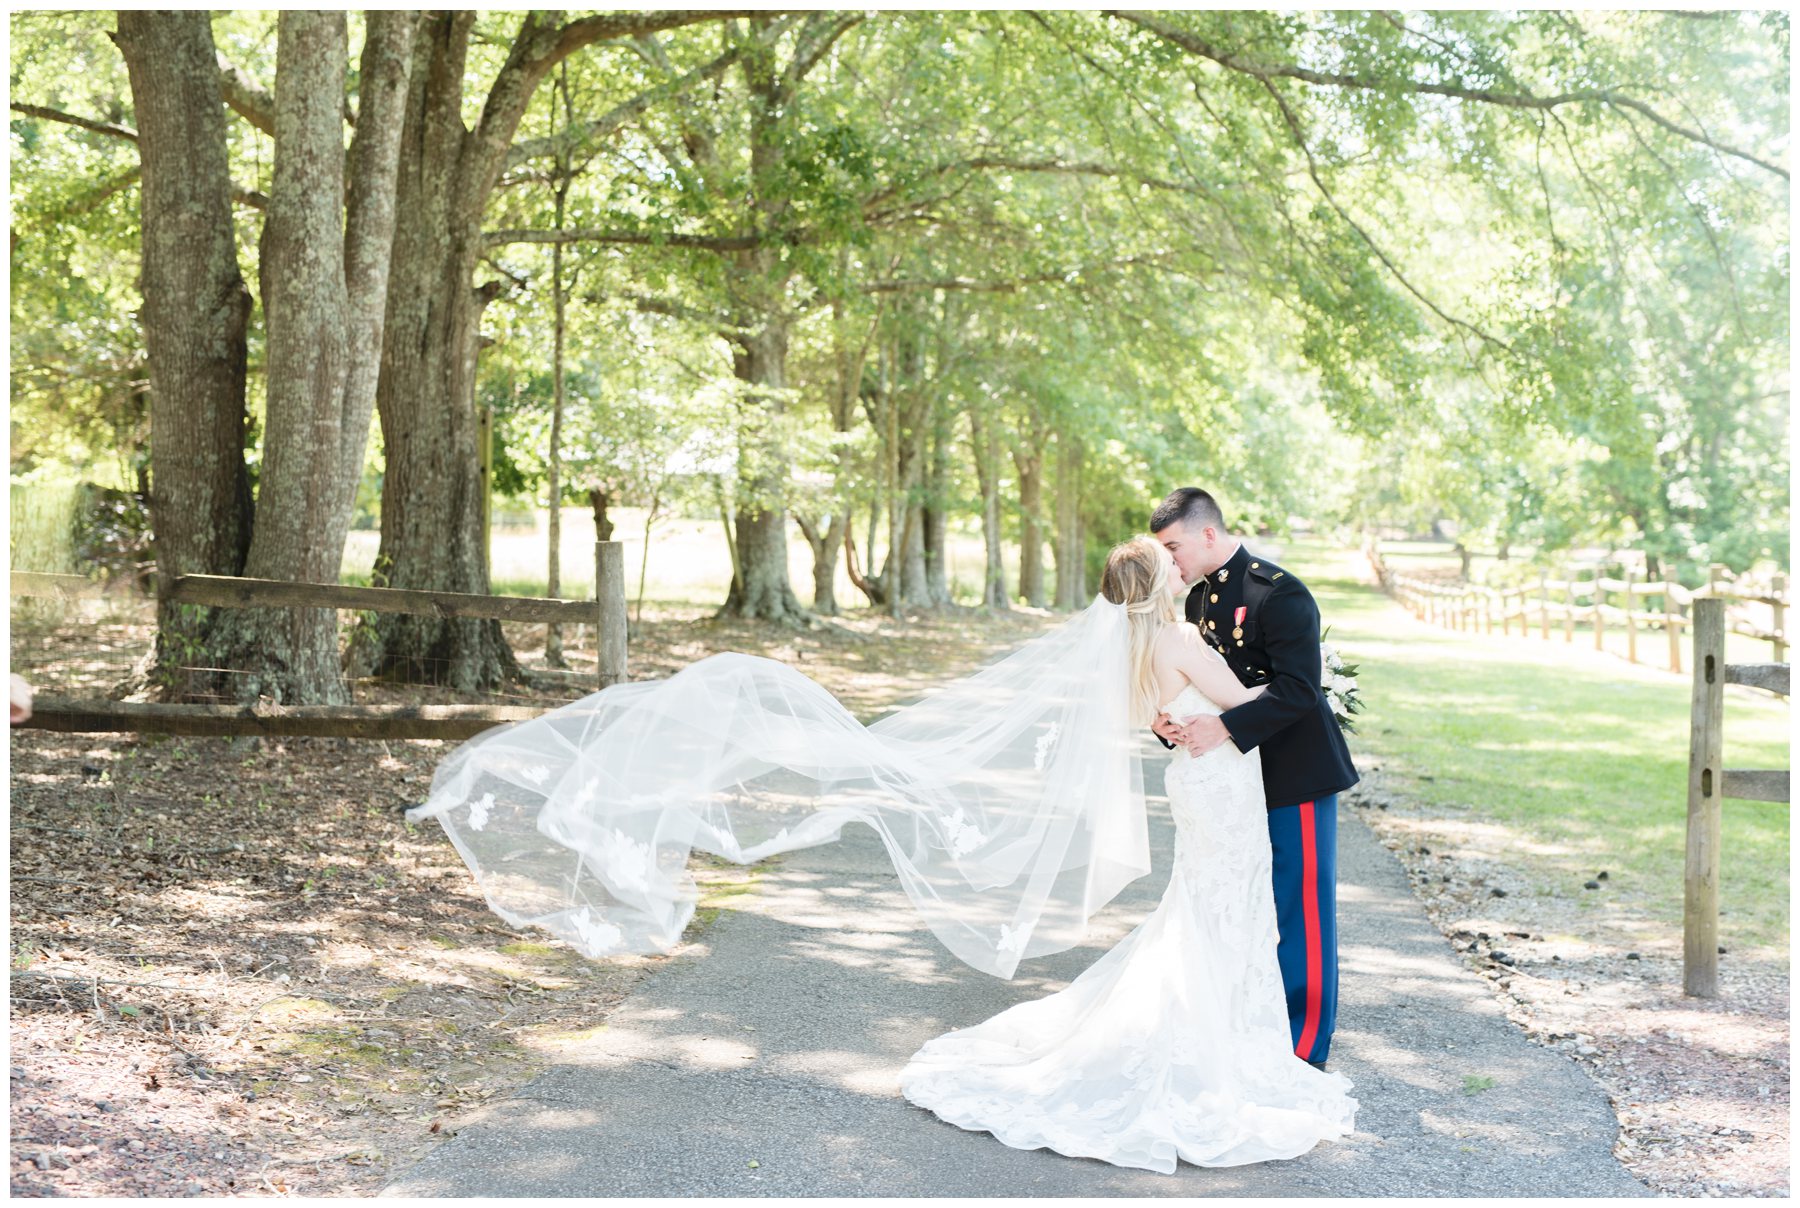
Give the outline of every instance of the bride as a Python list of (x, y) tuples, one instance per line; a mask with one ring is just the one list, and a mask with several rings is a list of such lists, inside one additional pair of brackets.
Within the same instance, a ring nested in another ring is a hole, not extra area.
[[(916, 1053), (900, 1076), (905, 1097), (957, 1125), (991, 1132), (1010, 1147), (1040, 1148), (1168, 1173), (1178, 1158), (1200, 1166), (1230, 1166), (1295, 1156), (1350, 1131), (1357, 1105), (1346, 1078), (1318, 1070), (1294, 1054), (1278, 964), (1270, 850), (1258, 750), (1244, 754), (1228, 743), (1197, 759), (1176, 747), (1164, 777), (1177, 835), (1172, 881), (1149, 918), (1063, 990), (929, 1042)], [(1244, 704), (1265, 689), (1244, 687), (1193, 625), (1178, 621), (1174, 598), (1181, 584), (1167, 549), (1142, 536), (1112, 550), (1102, 579), (1101, 594), (1127, 613), (1132, 719), (1145, 727), (1161, 711), (1181, 721)]]
[[(1021, 960), (1079, 944), (1091, 915), (1150, 867), (1141, 767), (1144, 728), (1159, 709), (1181, 719), (1234, 706), (1253, 695), (1176, 615), (1171, 555), (1149, 536), (1112, 550), (1098, 599), (1083, 613), (997, 662), (865, 727), (817, 684), (781, 663), (739, 654), (712, 655), (663, 681), (620, 684), (526, 722), (491, 730), (458, 748), (438, 768), (428, 800), (407, 818), (436, 818), (474, 873), (490, 906), (512, 926), (542, 926), (591, 957), (667, 950), (678, 941), (699, 897), (687, 863), (694, 847), (742, 863), (834, 840), (849, 821), (877, 832), (915, 909), (945, 947), (976, 969), (1010, 979)], [(926, 1043), (900, 1075), (905, 1096), (957, 1126), (991, 1132), (1003, 1142), (1170, 1173), (1177, 1159), (1219, 1167), (1295, 1156), (1350, 1131), (1356, 1108), (1348, 1081), (1293, 1056), (1276, 953), (1275, 913), (1258, 756), (1227, 746), (1197, 759), (1173, 751), (1165, 778), (1177, 831), (1175, 873), (1151, 917), (1062, 991)]]

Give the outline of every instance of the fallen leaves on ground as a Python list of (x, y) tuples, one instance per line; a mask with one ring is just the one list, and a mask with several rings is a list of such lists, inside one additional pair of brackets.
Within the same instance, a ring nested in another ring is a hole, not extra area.
[[(594, 1029), (661, 957), (589, 962), (540, 936), (514, 934), (490, 914), (462, 863), (436, 826), (407, 827), (400, 814), (423, 799), (446, 743), (12, 733), (11, 1189), (14, 1196), (367, 1195)], [(1046, 614), (951, 611), (904, 620), (858, 613), (807, 629), (710, 621), (700, 608), (651, 613), (631, 648), (633, 678), (660, 678), (707, 654), (732, 649), (780, 658), (811, 674), (866, 719), (968, 670), (1052, 622)], [(149, 643), (148, 625), (70, 617), (49, 629), (14, 626), (13, 664), (65, 694), (101, 696)], [(586, 692), (579, 635), (565, 633), (574, 674), (541, 668), (542, 626), (508, 626), (509, 638), (538, 681), (515, 695), (547, 705)], [(489, 701), (416, 686), (358, 685), (362, 703)], [(698, 860), (697, 875), (720, 891), (695, 930), (751, 875)]]

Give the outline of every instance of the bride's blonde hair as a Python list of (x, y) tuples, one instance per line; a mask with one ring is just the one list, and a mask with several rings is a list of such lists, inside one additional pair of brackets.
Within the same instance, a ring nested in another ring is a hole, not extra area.
[(1170, 555), (1154, 538), (1144, 534), (1115, 546), (1109, 553), (1099, 591), (1108, 601), (1125, 607), (1129, 639), (1129, 678), (1134, 722), (1147, 725), (1157, 715), (1161, 705), (1152, 656), (1155, 643), (1164, 626), (1178, 619), (1172, 595), (1168, 589)]

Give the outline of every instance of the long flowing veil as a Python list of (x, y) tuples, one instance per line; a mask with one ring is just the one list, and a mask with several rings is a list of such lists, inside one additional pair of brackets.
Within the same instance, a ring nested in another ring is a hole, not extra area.
[(907, 896), (945, 947), (974, 968), (1009, 979), (1021, 958), (1059, 951), (1080, 942), (1088, 917), (1150, 866), (1137, 732), (1129, 721), (1125, 609), (1097, 597), (1087, 610), (995, 663), (865, 727), (822, 687), (785, 664), (742, 654), (715, 654), (662, 681), (619, 684), (529, 721), (496, 728), (462, 745), (439, 766), (428, 800), (406, 817), (437, 818), (476, 876), (489, 904), (509, 925), (543, 927), (591, 957), (667, 950), (678, 940), (698, 897), (686, 863), (694, 847), (742, 863), (835, 840), (848, 822), (865, 823), (880, 835)]

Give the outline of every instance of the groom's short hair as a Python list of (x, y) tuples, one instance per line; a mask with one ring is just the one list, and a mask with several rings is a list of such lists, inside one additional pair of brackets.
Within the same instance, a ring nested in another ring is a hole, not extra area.
[(1149, 521), (1149, 531), (1155, 534), (1179, 522), (1195, 529), (1210, 525), (1223, 532), (1228, 531), (1221, 509), (1212, 495), (1200, 488), (1184, 487), (1171, 492), (1154, 510)]

